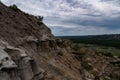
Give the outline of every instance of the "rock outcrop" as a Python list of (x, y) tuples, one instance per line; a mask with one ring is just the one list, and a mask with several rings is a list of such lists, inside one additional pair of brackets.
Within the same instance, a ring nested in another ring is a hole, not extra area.
[[(15, 10), (5, 6), (4, 4), (0, 3), (0, 80), (99, 80), (99, 78), (103, 78), (107, 76), (107, 79), (110, 80), (109, 78), (114, 77), (119, 80), (120, 78), (120, 68), (118, 67), (113, 67), (113, 66), (110, 62), (113, 58), (106, 57), (102, 55), (98, 55), (92, 50), (87, 49), (83, 47), (78, 47), (75, 49), (76, 47), (72, 48), (72, 43), (68, 40), (59, 39), (55, 39), (51, 32), (51, 30), (42, 22), (37, 19), (38, 18), (33, 16), (25, 13), (19, 10)], [(113, 71), (108, 71), (111, 70)]]

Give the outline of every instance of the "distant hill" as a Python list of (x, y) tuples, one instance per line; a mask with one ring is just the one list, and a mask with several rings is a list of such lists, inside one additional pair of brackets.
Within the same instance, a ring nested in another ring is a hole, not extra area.
[(98, 40), (102, 39), (107, 40), (113, 39), (116, 40), (120, 40), (120, 34), (106, 34), (104, 35), (93, 35), (79, 36), (56, 36), (57, 38), (68, 39), (94, 39), (92, 38), (96, 39), (100, 39)]
[(120, 48), (120, 34), (111, 34), (107, 35), (95, 35), (81, 36), (57, 36), (57, 38), (68, 39), (75, 43), (81, 43), (90, 44), (94, 44), (106, 46), (110, 46)]

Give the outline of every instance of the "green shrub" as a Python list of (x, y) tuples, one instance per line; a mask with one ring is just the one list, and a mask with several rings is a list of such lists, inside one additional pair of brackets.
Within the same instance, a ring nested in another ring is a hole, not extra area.
[(38, 20), (42, 22), (44, 17), (42, 16), (37, 16)]
[(19, 8), (14, 4), (10, 6), (11, 9), (15, 11), (19, 11)]

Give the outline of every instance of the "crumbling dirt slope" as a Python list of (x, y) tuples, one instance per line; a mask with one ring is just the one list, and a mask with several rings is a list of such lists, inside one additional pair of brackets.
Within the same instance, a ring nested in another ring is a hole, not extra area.
[(97, 80), (106, 78), (109, 80), (115, 79), (118, 80), (120, 79), (120, 70), (119, 66), (113, 64), (116, 64), (116, 61), (119, 61), (119, 58), (116, 59), (111, 57), (107, 57), (101, 54), (97, 54), (94, 50), (81, 46), (76, 46), (72, 44), (69, 40), (55, 39), (53, 35), (52, 36), (51, 31), (44, 23), (37, 19), (37, 17), (27, 14), (19, 10), (16, 11), (10, 8), (5, 6), (4, 4), (0, 3), (0, 80)]

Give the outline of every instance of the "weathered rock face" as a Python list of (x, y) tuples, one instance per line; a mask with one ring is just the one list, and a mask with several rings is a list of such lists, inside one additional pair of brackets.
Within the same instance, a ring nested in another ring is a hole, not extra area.
[[(66, 53), (70, 52), (70, 47), (66, 45), (67, 41), (63, 40), (55, 40), (54, 36), (51, 33), (50, 29), (42, 22), (37, 19), (38, 18), (33, 16), (22, 12), (23, 11), (17, 10), (19, 11), (14, 11), (14, 10), (5, 6), (4, 4), (0, 3), (0, 80), (42, 80), (46, 79), (50, 80), (60, 80), (67, 77), (68, 75), (65, 77), (61, 71), (62, 70), (58, 68), (57, 61), (55, 60), (59, 55), (59, 57), (63, 56), (64, 53)], [(59, 77), (54, 77), (57, 76)]]
[[(39, 43), (40, 43), (40, 45), (43, 44), (37, 41), (43, 40), (44, 41), (48, 39), (53, 39), (54, 37), (51, 33), (50, 29), (42, 22), (40, 21), (35, 17), (31, 15), (26, 14), (19, 10), (20, 11), (15, 11), (10, 8), (6, 7), (4, 4), (0, 3), (0, 80), (38, 80), (43, 79), (45, 75), (46, 75), (44, 70), (39, 66), (39, 60), (35, 59), (37, 58), (35, 56), (38, 56), (39, 57), (37, 53), (38, 50), (42, 50), (42, 49), (39, 45)], [(43, 47), (45, 47), (44, 45)]]
[[(25, 39), (22, 45), (21, 44), (17, 47), (16, 47), (9, 45), (10, 44), (6, 42), (1, 40), (0, 45), (1, 43), (0, 56), (1, 63), (0, 70), (1, 68), (0, 73), (1, 73), (0, 78), (3, 80), (37, 80), (55, 80), (67, 79), (67, 76), (71, 76), (72, 74), (64, 76), (64, 72), (62, 72), (62, 69), (59, 65), (63, 66), (63, 63), (58, 63), (63, 60), (58, 61), (62, 56), (67, 57), (67, 56), (71, 57), (71, 56), (67, 54), (71, 51), (69, 46), (67, 46), (69, 42), (69, 45), (70, 45), (69, 41), (63, 40), (59, 41), (58, 39), (40, 40), (28, 39), (30, 40)], [(55, 75), (59, 77), (54, 77)], [(70, 66), (70, 62), (68, 65)], [(65, 68), (66, 70), (67, 68), (67, 67)], [(4, 77), (7, 76), (9, 77)], [(64, 67), (63, 69), (64, 71)], [(75, 76), (74, 77), (75, 79)]]
[[(118, 67), (112, 68), (113, 65), (108, 62), (114, 58), (110, 58), (100, 55), (101, 56), (96, 55), (94, 51), (85, 48), (77, 47), (77, 50), (75, 46), (72, 50), (71, 46), (71, 42), (69, 40), (55, 39), (50, 30), (44, 23), (40, 21), (35, 17), (31, 15), (26, 14), (19, 10), (17, 11), (12, 10), (12, 9), (7, 7), (1, 3), (0, 4), (0, 80), (99, 80), (98, 78), (109, 76), (111, 77), (111, 76), (117, 77), (116, 79), (120, 78), (119, 72), (120, 68)], [(111, 73), (115, 74), (111, 75)], [(109, 71), (112, 70), (112, 72)]]
[(42, 40), (54, 38), (53, 37), (52, 33), (51, 35), (51, 30), (42, 22), (37, 19), (38, 18), (33, 16), (22, 12), (23, 11), (17, 10), (19, 11), (15, 11), (12, 9), (7, 7), (1, 3), (0, 4), (0, 34), (1, 38), (4, 38), (2, 39), (6, 41), (10, 44), (13, 45), (17, 45), (21, 43), (23, 43), (21, 42), (25, 39), (23, 38), (31, 39), (29, 38), (34, 39), (38, 39)]
[(7, 69), (16, 68), (17, 66), (14, 61), (12, 61), (11, 57), (2, 49), (0, 49), (0, 56), (1, 54), (0, 59), (0, 70)]

